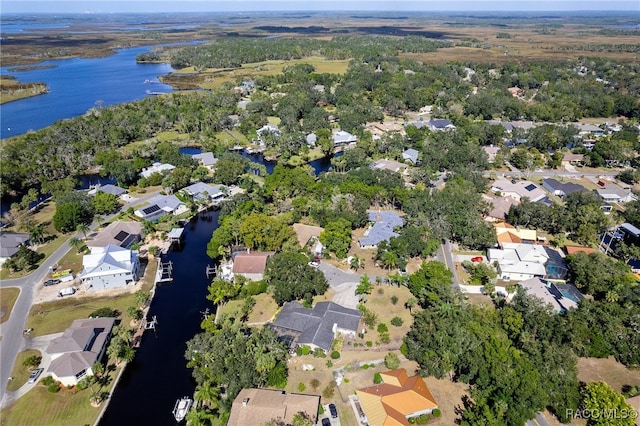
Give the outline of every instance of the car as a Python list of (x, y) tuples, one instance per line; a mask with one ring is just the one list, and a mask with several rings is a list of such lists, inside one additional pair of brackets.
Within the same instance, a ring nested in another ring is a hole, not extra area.
[(309, 262), (308, 265), (314, 268), (318, 268), (319, 267), (319, 263), (315, 261), (311, 262)]
[(335, 405), (335, 404), (331, 403), (333, 404), (329, 404), (329, 408), (331, 415), (332, 418), (337, 418), (338, 416), (337, 409)]
[(31, 383), (35, 383), (40, 374), (42, 373), (44, 369), (42, 368), (38, 368), (34, 370), (33, 370), (28, 379), (28, 383), (33, 384)]
[(325, 417), (326, 418), (322, 418), (322, 426), (331, 426), (331, 424), (330, 419), (329, 419)]
[(58, 279), (49, 279), (44, 282), (44, 286), (50, 286), (59, 284), (61, 281)]
[(478, 263), (483, 261), (483, 257), (481, 256), (476, 256), (471, 258), (471, 261), (475, 263)]

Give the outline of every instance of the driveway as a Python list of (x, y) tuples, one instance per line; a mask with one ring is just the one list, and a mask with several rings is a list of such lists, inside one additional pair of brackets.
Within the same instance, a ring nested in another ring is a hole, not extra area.
[(359, 302), (359, 297), (354, 293), (360, 281), (362, 275), (344, 271), (326, 263), (321, 262), (318, 268), (322, 272), (329, 283), (330, 287), (334, 290), (335, 294), (332, 301), (347, 308), (357, 309)]

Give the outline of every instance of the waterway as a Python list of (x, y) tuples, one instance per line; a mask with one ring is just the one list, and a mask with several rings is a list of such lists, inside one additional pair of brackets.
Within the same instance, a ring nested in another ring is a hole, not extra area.
[[(114, 55), (101, 58), (75, 58), (42, 62), (37, 66), (54, 66), (23, 71), (17, 71), (15, 67), (0, 67), (0, 75), (13, 76), (22, 82), (44, 82), (47, 86), (49, 93), (7, 103), (0, 106), (0, 137), (4, 138), (21, 134), (31, 130), (38, 130), (51, 125), (58, 120), (76, 117), (99, 105), (106, 106), (134, 101), (149, 96), (147, 90), (155, 92), (172, 92), (172, 87), (158, 82), (158, 77), (169, 73), (174, 69), (168, 64), (137, 64), (134, 58), (141, 53), (150, 51), (152, 47), (137, 47), (117, 50)], [(155, 83), (144, 83), (150, 81)]]
[(156, 332), (147, 331), (133, 361), (126, 368), (99, 426), (144, 425), (175, 425), (172, 410), (177, 399), (186, 395), (194, 395), (195, 384), (185, 358), (186, 342), (201, 331), (202, 312), (207, 308), (213, 310), (212, 302), (206, 300), (208, 280), (205, 274), (205, 267), (213, 262), (206, 254), (206, 246), (213, 231), (217, 228), (218, 210), (200, 215), (186, 226), (182, 248), (178, 250), (173, 250), (163, 257), (163, 262), (173, 261), (173, 282), (159, 284), (149, 311), (150, 316), (157, 316), (158, 323)]

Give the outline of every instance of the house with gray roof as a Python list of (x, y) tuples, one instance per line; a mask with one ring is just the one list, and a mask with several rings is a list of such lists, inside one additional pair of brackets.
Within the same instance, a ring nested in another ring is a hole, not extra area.
[(87, 242), (87, 247), (105, 247), (109, 245), (114, 245), (125, 248), (129, 248), (141, 239), (142, 233), (142, 225), (140, 222), (130, 221), (117, 221), (111, 223), (103, 230), (98, 233), (91, 241)]
[(353, 135), (348, 132), (341, 130), (336, 132), (335, 132), (332, 137), (335, 146), (348, 145), (346, 144), (355, 143), (357, 140), (357, 136)]
[(212, 169), (213, 169), (218, 160), (219, 159), (215, 158), (213, 153), (211, 152), (202, 152), (204, 153), (197, 154), (193, 154), (192, 157), (194, 160), (198, 161), (199, 164), (207, 168)]
[(358, 310), (346, 308), (333, 302), (319, 302), (311, 309), (303, 307), (299, 302), (293, 301), (285, 304), (275, 320), (270, 326), (282, 337), (288, 340), (291, 348), (302, 345), (309, 345), (312, 349), (319, 348), (325, 351), (329, 350), (334, 338), (339, 334), (353, 336), (357, 334), (362, 313)]
[(225, 194), (226, 187), (222, 185), (209, 185), (201, 182), (197, 182), (182, 189), (181, 192), (185, 193), (192, 197), (195, 202), (201, 202), (206, 203), (212, 201), (218, 201), (224, 198)]
[(54, 379), (66, 386), (73, 386), (86, 376), (94, 375), (92, 368), (96, 362), (101, 362), (109, 342), (112, 329), (115, 323), (115, 318), (93, 318), (74, 320), (70, 327), (66, 329), (62, 335), (52, 340), (46, 349), (46, 353), (50, 356), (52, 361), (48, 369)]
[(575, 192), (588, 191), (584, 186), (574, 183), (570, 182), (561, 182), (555, 179), (549, 178), (544, 180), (543, 178), (542, 185), (546, 190), (555, 195), (560, 197), (564, 197), (570, 194)]
[(456, 126), (449, 120), (445, 119), (431, 119), (433, 120), (429, 120), (428, 124), (427, 124), (429, 129), (433, 131), (438, 131), (455, 130)]
[(6, 232), (0, 232), (0, 265), (17, 253), (21, 245), (26, 244), (29, 240), (29, 234), (22, 233)]
[(416, 164), (418, 163), (418, 159), (419, 153), (418, 151), (412, 148), (405, 150), (402, 154), (402, 158), (406, 161), (408, 161), (415, 165)]
[(89, 191), (87, 195), (94, 195), (100, 192), (108, 193), (117, 197), (120, 197), (128, 192), (124, 189), (115, 185), (109, 184), (101, 185), (97, 186)]
[(549, 306), (557, 313), (562, 313), (576, 307), (580, 301), (585, 298), (576, 287), (570, 284), (563, 284), (555, 283), (535, 277), (518, 283), (529, 294), (539, 299), (545, 304)]
[(637, 200), (637, 198), (630, 189), (624, 189), (617, 185), (612, 183), (610, 183), (605, 185), (594, 190), (605, 202), (623, 203), (632, 201)]
[(186, 205), (174, 195), (160, 195), (149, 202), (146, 207), (140, 208), (133, 213), (142, 220), (148, 220), (153, 221), (158, 219), (167, 214), (180, 214), (187, 211)]
[(359, 238), (359, 244), (361, 248), (376, 248), (381, 241), (389, 241), (390, 238), (400, 236), (394, 230), (394, 228), (403, 226), (403, 220), (398, 214), (392, 211), (368, 211), (368, 218), (371, 223), (370, 227), (365, 232), (363, 238)]

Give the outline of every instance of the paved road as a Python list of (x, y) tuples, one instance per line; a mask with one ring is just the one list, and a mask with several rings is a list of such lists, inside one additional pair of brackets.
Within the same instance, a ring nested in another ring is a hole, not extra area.
[(444, 243), (440, 245), (437, 251), (436, 256), (438, 260), (446, 265), (448, 269), (452, 272), (453, 276), (453, 290), (455, 291), (459, 290), (459, 283), (455, 268), (455, 265), (452, 253), (452, 243), (447, 239), (443, 239)]
[(544, 416), (544, 414), (539, 412), (540, 413), (536, 413), (536, 415), (534, 419), (528, 420), (525, 424), (525, 426), (551, 426)]
[[(23, 332), (29, 311), (32, 305), (36, 286), (40, 284), (48, 274), (50, 268), (57, 264), (66, 254), (70, 249), (70, 245), (67, 240), (43, 262), (37, 270), (25, 277), (0, 281), (0, 288), (15, 287), (20, 288), (20, 293), (12, 310), (8, 320), (0, 325), (0, 408), (4, 408), (8, 404), (6, 384), (11, 374), (14, 362), (19, 351), (25, 348), (25, 339)], [(159, 191), (155, 191), (126, 204), (121, 210), (125, 210), (129, 207), (143, 203), (158, 195)], [(116, 215), (106, 216), (105, 220), (109, 220)], [(93, 224), (90, 229), (95, 229), (99, 224)]]
[(356, 309), (360, 300), (355, 293), (356, 288), (360, 281), (362, 275), (344, 271), (329, 264), (321, 262), (318, 268), (325, 276), (330, 286), (335, 292), (333, 300), (336, 303), (346, 307)]

